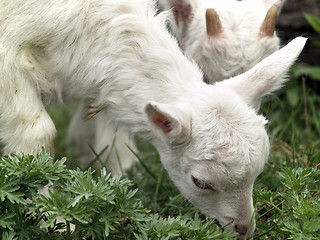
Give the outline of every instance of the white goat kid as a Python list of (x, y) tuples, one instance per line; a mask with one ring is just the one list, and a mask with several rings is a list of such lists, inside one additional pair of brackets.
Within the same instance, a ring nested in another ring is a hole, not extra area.
[(209, 217), (217, 218), (222, 226), (228, 224), (227, 228), (239, 234), (242, 239), (249, 228), (249, 236), (253, 233), (255, 226), (248, 226), (253, 213), (252, 196), (252, 187), (255, 179), (262, 170), (269, 153), (268, 137), (264, 127), (266, 120), (257, 114), (251, 106), (254, 101), (279, 88), (283, 80), (282, 76), (294, 62), (302, 50), (306, 39), (298, 38), (279, 51), (267, 58), (249, 71), (232, 79), (226, 80), (214, 85), (208, 85), (203, 82), (201, 71), (182, 54), (176, 42), (165, 29), (165, 18), (162, 14), (156, 17), (152, 0), (90, 0), (22, 1), (2, 0), (0, 6), (0, 61), (2, 66), (0, 70), (0, 135), (5, 154), (22, 151), (34, 154), (43, 146), (48, 150), (52, 150), (55, 131), (54, 124), (45, 110), (44, 104), (55, 98), (66, 99), (84, 99), (96, 106), (108, 106), (105, 110), (110, 116), (110, 121), (129, 130), (135, 135), (140, 136), (150, 141), (158, 149), (163, 164), (169, 175), (185, 197)]
[(204, 74), (206, 83), (213, 83), (245, 72), (267, 56), (279, 49), (279, 39), (275, 32), (275, 27), (278, 13), (286, 0), (243, 0), (243, 1), (231, 0), (159, 0), (159, 7), (163, 10), (169, 10), (170, 19), (169, 26), (174, 35), (176, 36), (184, 52), (198, 63)]
[[(169, 23), (171, 29), (176, 36), (186, 54), (194, 59), (204, 73), (204, 82), (213, 83), (243, 73), (255, 65), (264, 58), (279, 49), (279, 39), (275, 32), (275, 26), (278, 13), (286, 0), (245, 0), (241, 2), (234, 0), (158, 0), (161, 10), (170, 10), (169, 15), (171, 19)], [(122, 173), (118, 160), (120, 158), (123, 170), (129, 167), (135, 158), (126, 145), (137, 151), (132, 140), (124, 130), (106, 123), (109, 115), (104, 111), (89, 121), (83, 122), (86, 105), (82, 105), (73, 119), (70, 129), (69, 138), (82, 165), (88, 164), (95, 157), (87, 143), (91, 143), (93, 147), (99, 154), (108, 144), (110, 149), (99, 157), (103, 162), (109, 154), (107, 168), (115, 174)], [(115, 136), (114, 150), (110, 151)], [(97, 163), (94, 167), (101, 167)]]

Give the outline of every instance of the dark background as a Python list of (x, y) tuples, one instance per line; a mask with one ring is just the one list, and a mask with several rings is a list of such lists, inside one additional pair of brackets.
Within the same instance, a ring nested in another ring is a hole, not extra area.
[(277, 24), (277, 33), (281, 40), (282, 45), (288, 42), (294, 38), (298, 36), (304, 36), (309, 38), (307, 45), (302, 54), (299, 58), (298, 62), (307, 63), (316, 66), (320, 66), (320, 47), (313, 46), (312, 42), (316, 41), (320, 41), (320, 37), (311, 27), (303, 16), (303, 12), (312, 14), (320, 18), (320, 0), (287, 0), (278, 19)]

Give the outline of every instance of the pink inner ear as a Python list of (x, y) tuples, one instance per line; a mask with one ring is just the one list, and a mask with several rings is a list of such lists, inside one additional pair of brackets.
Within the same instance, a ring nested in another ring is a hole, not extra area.
[(171, 6), (173, 10), (173, 13), (177, 26), (179, 26), (179, 21), (186, 22), (191, 16), (191, 5), (189, 4), (184, 3), (184, 1), (182, 0), (174, 0), (173, 2), (172, 0)]
[(171, 122), (163, 115), (157, 112), (155, 112), (152, 117), (152, 121), (158, 126), (166, 133), (168, 133), (172, 131)]
[(179, 27), (179, 12), (177, 8), (173, 8), (173, 13), (175, 20), (176, 23)]

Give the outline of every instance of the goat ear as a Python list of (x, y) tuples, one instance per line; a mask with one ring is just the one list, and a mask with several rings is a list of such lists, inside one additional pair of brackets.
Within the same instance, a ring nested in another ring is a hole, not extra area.
[(173, 14), (176, 26), (177, 25), (178, 26), (187, 22), (191, 19), (192, 15), (193, 8), (195, 0), (159, 0), (159, 6), (161, 10), (171, 10)]
[(248, 71), (240, 75), (233, 78), (216, 83), (216, 86), (221, 86), (225, 87), (230, 88), (237, 92), (249, 105), (256, 106), (256, 103), (259, 102), (262, 97), (274, 91), (279, 89), (285, 80), (285, 75), (291, 66), (295, 61), (303, 49), (308, 38), (301, 37), (297, 37), (289, 43), (284, 47), (271, 55), (260, 62), (254, 67)]
[(190, 137), (191, 131), (191, 117), (188, 117), (188, 115), (182, 113), (183, 107), (174, 107), (170, 105), (166, 104), (161, 104), (152, 102), (146, 105), (145, 111), (151, 123), (165, 135), (171, 144), (178, 145), (184, 143)]
[(260, 28), (259, 35), (260, 38), (269, 37), (273, 37), (274, 35), (276, 24), (278, 11), (278, 7), (275, 5), (273, 5), (269, 10), (267, 13), (265, 18)]
[(215, 9), (211, 8), (210, 8), (206, 10), (206, 16), (205, 14), (206, 20), (206, 27), (208, 36), (212, 37), (216, 37), (223, 32), (223, 30), (221, 22), (219, 17), (218, 14)]

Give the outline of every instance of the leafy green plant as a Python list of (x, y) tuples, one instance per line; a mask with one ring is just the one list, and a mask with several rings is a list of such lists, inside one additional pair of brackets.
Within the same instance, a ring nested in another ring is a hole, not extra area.
[[(214, 222), (199, 217), (197, 213), (190, 215), (168, 216), (164, 217), (145, 208), (140, 200), (135, 197), (137, 190), (132, 188), (132, 182), (125, 178), (113, 177), (103, 169), (96, 179), (92, 171), (70, 170), (66, 169), (65, 164), (66, 158), (55, 161), (48, 155), (42, 151), (35, 157), (28, 155), (0, 157), (0, 167), (1, 171), (0, 178), (0, 233), (1, 239), (233, 239), (236, 235), (226, 232), (222, 232)], [(43, 194), (44, 190), (46, 186), (50, 186), (47, 194)]]
[(288, 167), (282, 169), (281, 174), (283, 190), (276, 192), (268, 191), (261, 189), (256, 189), (254, 194), (257, 200), (257, 206), (259, 206), (259, 222), (257, 234), (258, 234), (257, 239), (319, 239), (320, 235), (320, 198), (318, 194), (319, 184), (318, 186), (320, 170), (316, 168), (299, 168), (295, 169)]

